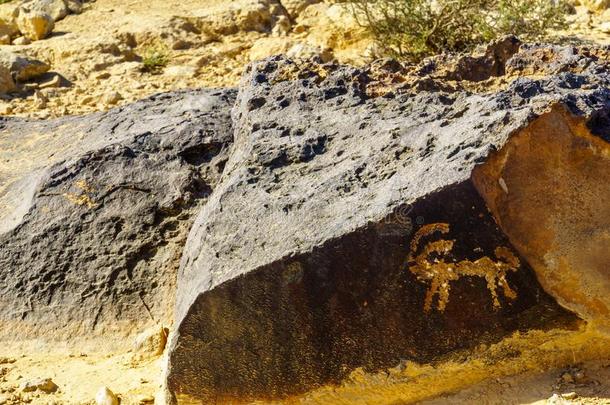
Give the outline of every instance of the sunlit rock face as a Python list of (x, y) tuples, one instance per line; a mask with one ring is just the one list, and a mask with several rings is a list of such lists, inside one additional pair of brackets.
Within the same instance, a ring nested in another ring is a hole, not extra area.
[(607, 112), (600, 112), (588, 122), (572, 115), (563, 108), (558, 107), (537, 119), (510, 139), (506, 146), (475, 171), (475, 183), (500, 226), (517, 249), (534, 269), (543, 287), (557, 299), (560, 304), (605, 330), (610, 332), (610, 188), (608, 184), (610, 177), (610, 136)]
[[(554, 294), (538, 265), (525, 240), (513, 236), (493, 198), (513, 187), (508, 179), (499, 180), (494, 163), (521, 136), (541, 124), (554, 106), (561, 106), (563, 121), (596, 124), (600, 130), (585, 139), (597, 148), (590, 159), (596, 173), (606, 172), (608, 163), (601, 158), (607, 139), (601, 124), (609, 105), (607, 54), (600, 50), (520, 45), (504, 40), (479, 56), (452, 61), (442, 57), (413, 68), (383, 60), (363, 69), (274, 58), (253, 64), (244, 75), (233, 111), (235, 142), (220, 183), (197, 217), (186, 244), (178, 277), (174, 333), (170, 343), (167, 373), (167, 401), (173, 403), (264, 401), (300, 396), (329, 384), (341, 385), (356, 369), (375, 373), (409, 360), (429, 365), (449, 354), (484, 343), (498, 342), (513, 332), (573, 327), (579, 316), (589, 321), (595, 318)], [(581, 218), (598, 237), (590, 262), (600, 261), (607, 223), (600, 219)], [(560, 159), (552, 151), (537, 154), (534, 149), (518, 158), (528, 160), (530, 178), (547, 169), (533, 162)], [(477, 69), (476, 80), (462, 79), (470, 64), (486, 64), (488, 71)], [(545, 204), (553, 216), (575, 209)], [(578, 133), (571, 138), (552, 142), (580, 143)], [(590, 202), (590, 208), (605, 212), (601, 202)], [(523, 226), (538, 229), (529, 236), (545, 231), (533, 222)], [(598, 300), (583, 289), (575, 294)], [(486, 60), (500, 54), (504, 56), (492, 63)], [(535, 194), (524, 194), (523, 205)], [(539, 64), (540, 55), (545, 55), (547, 63)]]

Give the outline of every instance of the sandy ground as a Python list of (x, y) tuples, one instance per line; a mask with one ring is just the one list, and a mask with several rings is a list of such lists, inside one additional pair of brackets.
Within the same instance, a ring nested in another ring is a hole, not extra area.
[[(132, 353), (99, 354), (89, 353), (51, 353), (41, 350), (41, 352), (13, 354), (6, 356), (0, 355), (0, 404), (17, 404), (28, 403), (45, 405), (54, 404), (94, 404), (96, 394), (101, 387), (109, 387), (121, 400), (121, 404), (140, 404), (153, 403), (155, 393), (159, 390), (161, 359), (135, 360)], [(24, 393), (21, 388), (22, 384), (41, 378), (50, 378), (59, 388), (55, 393), (47, 394), (39, 391)]]
[[(603, 361), (592, 361), (559, 370), (555, 370), (544, 373), (529, 373), (522, 375), (492, 379), (476, 385), (454, 394), (446, 394), (432, 400), (421, 401), (421, 405), (477, 404), (483, 405), (518, 404), (542, 405), (547, 404), (610, 404), (610, 360)], [(582, 376), (579, 381), (575, 381), (574, 376)]]

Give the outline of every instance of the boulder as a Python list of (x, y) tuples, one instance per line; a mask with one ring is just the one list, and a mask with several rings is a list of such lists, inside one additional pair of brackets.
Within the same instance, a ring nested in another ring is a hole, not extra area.
[(9, 70), (14, 79), (21, 82), (36, 78), (49, 71), (50, 66), (44, 62), (14, 53), (6, 51), (0, 51), (0, 64)]
[(62, 19), (67, 16), (70, 10), (69, 9), (66, 0), (29, 0), (22, 3), (19, 9), (19, 13), (24, 12), (35, 12), (49, 15), (54, 22), (58, 21)]
[(0, 341), (39, 339), (46, 341), (74, 341), (73, 337), (86, 336), (90, 346), (103, 345), (104, 350), (115, 348), (130, 349), (133, 336), (156, 324), (170, 322), (175, 290), (175, 278), (183, 244), (196, 211), (206, 200), (218, 181), (232, 137), (229, 111), (235, 98), (232, 90), (199, 90), (158, 95), (126, 107), (86, 116), (43, 121), (3, 118), (0, 140)]
[(26, 37), (31, 40), (40, 40), (49, 36), (54, 27), (54, 20), (50, 15), (43, 11), (35, 10), (20, 9), (20, 10), (16, 18), (16, 24), (20, 32)]
[[(168, 403), (282, 401), (322, 386), (342, 384), (363, 370), (385, 377), (384, 371), (406, 361), (431, 365), (453, 352), (496, 343), (516, 331), (574, 326), (578, 319), (568, 308), (594, 326), (608, 320), (608, 244), (609, 207), (603, 190), (608, 178), (610, 98), (607, 50), (524, 45), (500, 40), (494, 52), (462, 57), (450, 64), (443, 56), (413, 67), (383, 60), (361, 69), (335, 64), (321, 64), (274, 57), (252, 64), (243, 75), (233, 113), (234, 145), (220, 182), (196, 218), (184, 249), (177, 282), (174, 332), (169, 342), (166, 378)], [(503, 55), (492, 63), (480, 65), (487, 55)]]

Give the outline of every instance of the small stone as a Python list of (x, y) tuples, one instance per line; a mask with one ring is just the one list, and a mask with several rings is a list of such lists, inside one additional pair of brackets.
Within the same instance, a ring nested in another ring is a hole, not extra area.
[(141, 405), (153, 404), (154, 402), (154, 397), (152, 396), (146, 395), (142, 395), (138, 397), (138, 403)]
[(165, 68), (164, 74), (168, 76), (181, 77), (194, 77), (198, 71), (195, 67), (189, 66), (179, 65), (181, 66), (172, 66)]
[(291, 26), (290, 19), (289, 21), (288, 17), (281, 15), (277, 20), (272, 30), (272, 35), (275, 36), (286, 36), (290, 32)]
[(13, 45), (29, 45), (31, 42), (31, 40), (24, 36), (20, 36), (16, 38), (12, 41)]
[(45, 378), (43, 379), (39, 379), (27, 381), (22, 384), (20, 388), (22, 392), (33, 392), (39, 390), (46, 393), (52, 393), (57, 391), (58, 387), (50, 378)]
[(13, 79), (13, 77), (9, 68), (0, 63), (0, 94), (12, 92), (16, 90), (16, 85)]
[(578, 383), (583, 382), (586, 378), (584, 371), (580, 370), (575, 370), (572, 375), (575, 382), (576, 381)]
[(570, 403), (569, 401), (563, 398), (557, 394), (553, 394), (546, 402), (549, 405), (569, 405)]
[(566, 372), (562, 374), (561, 378), (564, 383), (573, 383), (574, 381), (574, 380), (571, 374), (567, 372)]
[(10, 45), (11, 43), (11, 37), (8, 35), (1, 35), (0, 38), (0, 45)]
[(42, 89), (47, 88), (53, 88), (60, 87), (61, 85), (61, 78), (59, 75), (55, 75), (50, 81), (46, 82), (43, 83), (38, 86)]
[(577, 398), (578, 396), (576, 392), (568, 392), (570, 393), (565, 393), (561, 395), (564, 399), (572, 400)]
[(134, 342), (134, 352), (157, 356), (163, 353), (167, 341), (167, 337), (169, 332), (168, 328), (161, 326), (156, 326), (144, 331), (137, 336)]
[[(82, 106), (89, 105), (93, 103), (94, 99), (92, 96), (86, 96), (81, 99), (80, 103)], [(84, 357), (82, 354), (81, 357)]]
[(172, 43), (171, 48), (174, 50), (183, 50), (191, 48), (193, 44), (189, 41), (182, 39), (177, 39)]
[(38, 90), (35, 90), (34, 95), (34, 99), (37, 103), (37, 104), (41, 106), (40, 108), (44, 108), (49, 100), (47, 96), (45, 94)]
[(601, 32), (606, 33), (610, 33), (610, 21), (605, 21), (599, 25), (598, 28)]
[(112, 92), (107, 94), (104, 98), (104, 102), (109, 105), (114, 105), (116, 104), (123, 99), (123, 97), (120, 93), (116, 92)]
[(79, 0), (64, 0), (68, 9), (71, 13), (78, 14), (82, 13), (83, 6), (82, 2)]
[(327, 48), (323, 49), (319, 47), (305, 43), (298, 43), (291, 48), (290, 48), (286, 54), (289, 58), (304, 59), (318, 58), (325, 63), (331, 61), (333, 58), (332, 50)]
[(95, 79), (100, 80), (107, 79), (111, 77), (111, 74), (108, 72), (100, 72), (94, 76)]
[(96, 394), (95, 400), (97, 405), (119, 405), (119, 401), (117, 396), (107, 387), (101, 387), (98, 391), (97, 396)]

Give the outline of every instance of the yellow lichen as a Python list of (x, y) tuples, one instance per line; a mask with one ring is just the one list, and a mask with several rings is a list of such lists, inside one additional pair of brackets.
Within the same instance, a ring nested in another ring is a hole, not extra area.
[[(458, 280), (465, 276), (474, 276), (484, 278), (487, 283), (487, 287), (492, 296), (494, 308), (500, 308), (500, 302), (497, 295), (497, 287), (501, 286), (505, 297), (509, 299), (515, 299), (517, 295), (515, 291), (511, 289), (506, 279), (507, 271), (517, 271), (520, 265), (519, 259), (507, 247), (497, 247), (494, 253), (498, 261), (493, 260), (486, 256), (476, 260), (447, 261), (445, 256), (452, 252), (455, 240), (439, 240), (430, 242), (425, 245), (421, 253), (417, 254), (421, 239), (436, 232), (447, 234), (450, 229), (449, 224), (443, 223), (435, 223), (422, 226), (413, 237), (408, 258), (408, 269), (421, 281), (430, 281), (430, 286), (425, 296), (424, 308), (426, 312), (431, 311), (433, 299), (438, 295), (437, 309), (443, 312), (449, 300), (449, 295), (451, 286), (450, 282)], [(431, 260), (429, 256), (434, 253), (440, 257)]]
[(81, 206), (85, 206), (90, 209), (95, 207), (97, 205), (93, 200), (89, 194), (96, 190), (88, 184), (84, 179), (82, 179), (75, 182), (74, 186), (83, 191), (79, 194), (71, 193), (67, 192), (62, 194), (64, 197), (74, 204)]

